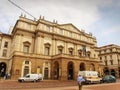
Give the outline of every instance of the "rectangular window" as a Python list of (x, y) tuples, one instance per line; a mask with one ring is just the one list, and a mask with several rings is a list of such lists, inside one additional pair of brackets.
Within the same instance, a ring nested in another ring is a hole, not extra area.
[(72, 55), (73, 55), (73, 51), (69, 51), (69, 54)]
[(49, 55), (49, 47), (45, 47), (45, 55)]
[(118, 59), (118, 66), (120, 63), (120, 59)]
[(72, 37), (72, 32), (69, 32), (69, 37)]
[(112, 49), (110, 49), (110, 52), (112, 52)]
[(58, 49), (58, 54), (62, 54), (62, 49)]
[(46, 26), (46, 31), (50, 32), (50, 26)]
[(113, 60), (110, 60), (111, 64), (112, 66), (113, 64)]
[(7, 48), (8, 46), (8, 42), (5, 42), (4, 44), (4, 48)]
[(80, 58), (82, 55), (82, 53), (80, 52), (78, 52)]
[(105, 62), (105, 66), (109, 65), (108, 64), (106, 59)]
[(3, 51), (3, 55), (1, 56), (6, 57), (7, 55), (7, 50), (4, 49)]
[(29, 53), (29, 46), (26, 46), (25, 44), (23, 51), (25, 53)]
[(110, 59), (112, 59), (112, 55), (110, 55)]
[(107, 60), (107, 56), (105, 56), (105, 60)]
[(78, 39), (82, 40), (81, 39), (81, 35), (78, 35)]
[(102, 60), (102, 57), (100, 57), (100, 60)]
[(63, 35), (63, 30), (59, 29), (59, 34)]

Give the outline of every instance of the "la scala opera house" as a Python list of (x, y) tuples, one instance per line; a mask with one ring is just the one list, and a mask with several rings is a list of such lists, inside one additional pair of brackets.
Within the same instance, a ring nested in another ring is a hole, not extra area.
[(29, 73), (35, 73), (39, 74), (40, 73), (43, 75), (44, 79), (61, 80), (76, 80), (78, 75), (78, 71), (85, 71), (83, 70), (92, 71), (97, 71), (101, 77), (102, 74), (103, 76), (103, 66), (100, 62), (98, 55), (99, 54), (97, 46), (97, 42), (96, 38), (91, 34), (93, 33), (86, 33), (85, 30), (79, 29), (77, 27), (70, 23), (64, 24), (58, 24), (57, 20), (49, 21), (45, 20), (43, 16), (40, 17), (39, 20), (34, 20), (27, 18), (23, 15), (21, 15), (16, 22), (13, 28), (12, 30), (11, 28), (10, 34), (5, 34), (0, 32), (0, 61), (0, 67), (1, 77), (5, 75), (6, 71), (9, 74), (11, 79), (16, 80), (20, 77), (25, 75)]

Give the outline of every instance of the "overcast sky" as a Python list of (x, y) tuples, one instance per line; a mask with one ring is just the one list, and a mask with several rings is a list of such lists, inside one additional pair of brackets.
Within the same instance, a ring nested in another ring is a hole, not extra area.
[[(53, 19), (57, 20), (59, 24), (71, 23), (80, 29), (84, 29), (86, 33), (92, 32), (93, 36), (95, 36), (97, 39), (97, 44), (98, 46), (102, 46), (110, 44), (115, 44), (120, 45), (120, 0), (10, 0), (12, 1), (18, 5), (23, 8), (28, 12), (38, 19), (39, 19), (40, 15), (44, 16), (46, 20), (51, 21), (52, 23)], [(23, 11), (12, 4), (7, 0), (0, 0), (0, 31), (4, 33), (8, 33), (10, 26), (14, 26), (16, 21), (23, 12), (24, 15), (25, 11), (24, 13)], [(29, 17), (27, 18), (34, 19), (28, 15), (25, 16)]]

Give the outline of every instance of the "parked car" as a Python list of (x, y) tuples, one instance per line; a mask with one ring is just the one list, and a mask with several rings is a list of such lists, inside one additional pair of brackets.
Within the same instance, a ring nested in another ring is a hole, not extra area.
[(116, 82), (116, 78), (112, 75), (106, 75), (103, 77), (101, 82), (105, 83), (109, 83)]
[(43, 80), (42, 74), (28, 74), (24, 77), (19, 77), (18, 81), (20, 82), (31, 81), (36, 82), (42, 80)]

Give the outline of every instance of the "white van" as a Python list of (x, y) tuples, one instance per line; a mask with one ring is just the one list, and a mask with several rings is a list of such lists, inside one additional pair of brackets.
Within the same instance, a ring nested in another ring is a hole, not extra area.
[(27, 81), (31, 81), (35, 82), (43, 80), (42, 74), (28, 74), (24, 77), (19, 77), (18, 81), (21, 82)]
[(81, 75), (84, 79), (85, 77), (85, 83), (89, 83), (87, 84), (94, 83), (101, 83), (102, 78), (98, 77), (98, 72), (96, 71), (80, 71), (79, 70), (78, 75)]

